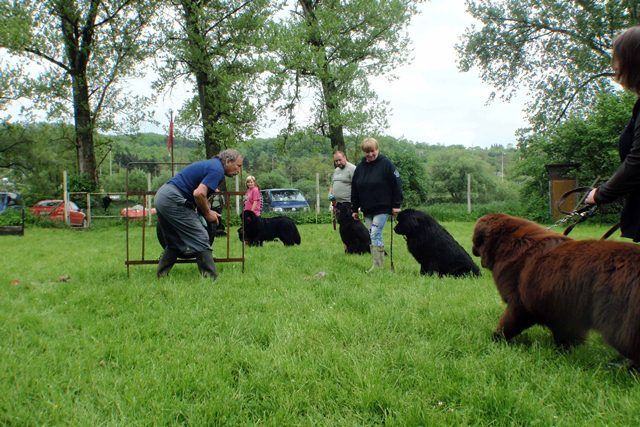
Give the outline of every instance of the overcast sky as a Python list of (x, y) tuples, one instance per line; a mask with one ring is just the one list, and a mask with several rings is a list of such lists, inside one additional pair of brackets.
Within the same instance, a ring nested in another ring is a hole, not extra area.
[[(389, 101), (392, 115), (388, 118), (389, 126), (384, 133), (393, 137), (432, 144), (475, 146), (488, 147), (493, 144), (515, 144), (515, 130), (528, 126), (523, 111), (525, 101), (523, 96), (506, 103), (497, 98), (487, 105), (492, 88), (481, 81), (476, 70), (464, 73), (457, 70), (455, 45), (459, 41), (466, 27), (473, 23), (473, 19), (467, 14), (464, 0), (433, 0), (420, 6), (421, 13), (413, 19), (409, 32), (413, 42), (413, 62), (395, 71), (398, 79), (391, 82), (383, 78), (378, 78), (371, 83), (380, 100)], [(282, 124), (262, 131), (259, 135), (273, 138)]]
[(410, 31), (414, 49), (414, 61), (398, 71), (399, 79), (391, 83), (382, 81), (374, 86), (381, 99), (388, 100), (393, 110), (386, 133), (395, 137), (403, 137), (412, 141), (432, 144), (476, 146), (488, 147), (492, 144), (515, 144), (515, 130), (526, 127), (527, 123), (522, 112), (525, 101), (523, 96), (508, 103), (496, 99), (489, 104), (485, 105), (492, 91), (491, 87), (481, 81), (476, 69), (465, 73), (457, 71), (454, 45), (459, 42), (465, 28), (474, 21), (467, 13), (463, 0), (433, 0), (420, 6), (422, 13), (413, 20)]
[[(391, 112), (389, 126), (383, 133), (393, 137), (432, 144), (473, 146), (488, 147), (493, 144), (515, 144), (515, 131), (528, 125), (522, 112), (525, 100), (521, 97), (506, 103), (497, 98), (487, 105), (492, 88), (481, 81), (476, 70), (465, 73), (457, 71), (455, 46), (465, 29), (474, 20), (467, 14), (464, 0), (432, 0), (419, 6), (421, 13), (413, 18), (409, 32), (413, 42), (413, 62), (395, 71), (398, 79), (391, 82), (381, 77), (371, 83), (380, 100), (389, 101)], [(178, 108), (184, 99), (177, 91), (173, 94), (166, 94), (158, 98), (157, 116), (162, 122), (171, 105)], [(277, 123), (267, 127), (257, 134), (261, 137), (276, 137), (278, 130), (287, 125), (278, 119)], [(154, 127), (151, 131), (166, 132), (168, 125), (163, 130)]]
[[(493, 144), (507, 145), (516, 143), (514, 134), (517, 129), (528, 126), (523, 114), (524, 97), (506, 103), (497, 99), (486, 105), (492, 88), (480, 80), (475, 69), (465, 74), (457, 70), (455, 46), (465, 29), (473, 20), (466, 12), (464, 0), (432, 0), (419, 6), (422, 13), (414, 17), (409, 32), (413, 42), (412, 63), (395, 71), (399, 79), (390, 82), (380, 77), (371, 83), (380, 99), (390, 102), (389, 127), (382, 132), (393, 137), (432, 144), (475, 146), (488, 147)], [(186, 92), (178, 90), (157, 96), (156, 116), (161, 122), (161, 128), (145, 125), (141, 131), (166, 133), (168, 126), (168, 110), (180, 107), (185, 98)], [(274, 137), (283, 123), (260, 131), (260, 137)], [(151, 80), (147, 79), (133, 84), (135, 91), (148, 92), (150, 87), (141, 88)]]

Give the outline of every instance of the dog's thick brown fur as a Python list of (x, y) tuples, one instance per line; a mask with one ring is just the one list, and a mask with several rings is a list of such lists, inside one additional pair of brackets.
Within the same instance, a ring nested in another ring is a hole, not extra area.
[(633, 368), (640, 369), (640, 246), (629, 243), (599, 240), (574, 240), (546, 229), (528, 220), (503, 214), (491, 214), (481, 217), (476, 223), (473, 238), (473, 253), (481, 258), (482, 266), (491, 270), (498, 290), (507, 307), (500, 319), (495, 335), (509, 340), (535, 324), (544, 325), (551, 330), (555, 343), (563, 348), (583, 343), (590, 329), (598, 330), (609, 344), (630, 360)]

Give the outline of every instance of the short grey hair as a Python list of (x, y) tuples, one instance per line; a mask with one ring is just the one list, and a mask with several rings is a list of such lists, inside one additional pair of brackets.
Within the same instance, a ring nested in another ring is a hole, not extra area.
[(226, 149), (222, 151), (215, 157), (218, 157), (221, 161), (223, 165), (223, 166), (228, 164), (231, 163), (235, 163), (238, 159), (239, 158), (243, 158), (243, 156), (238, 150), (234, 149)]

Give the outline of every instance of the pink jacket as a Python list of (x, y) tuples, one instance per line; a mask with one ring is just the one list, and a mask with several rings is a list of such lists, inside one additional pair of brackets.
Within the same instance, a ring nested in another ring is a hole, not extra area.
[[(255, 186), (247, 190), (245, 203), (244, 206), (244, 210), (253, 210), (256, 215), (260, 216), (261, 211), (260, 206), (261, 195), (260, 195), (259, 187)], [(254, 201), (256, 201), (256, 208), (252, 209)]]

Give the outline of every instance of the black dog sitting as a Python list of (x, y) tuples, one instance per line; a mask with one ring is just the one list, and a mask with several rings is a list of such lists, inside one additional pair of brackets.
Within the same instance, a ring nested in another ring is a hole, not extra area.
[(412, 209), (405, 209), (397, 215), (397, 224), (394, 229), (397, 234), (405, 236), (409, 251), (421, 266), (420, 274), (431, 274), (436, 273), (440, 276), (449, 275), (458, 277), (468, 275), (478, 276), (481, 272), (469, 255), (461, 246), (436, 220), (426, 213)]
[(241, 214), (244, 224), (244, 230), (242, 227), (238, 230), (239, 238), (246, 241), (251, 246), (262, 246), (263, 242), (278, 239), (286, 246), (300, 245), (301, 238), (295, 222), (291, 218), (285, 217), (262, 218), (258, 216), (251, 210), (246, 210)]
[(357, 254), (370, 253), (370, 249), (371, 241), (369, 232), (361, 221), (353, 219), (351, 206), (347, 203), (338, 203), (335, 208), (335, 214), (339, 227), (339, 231), (341, 239), (345, 246), (345, 253), (355, 253)]

